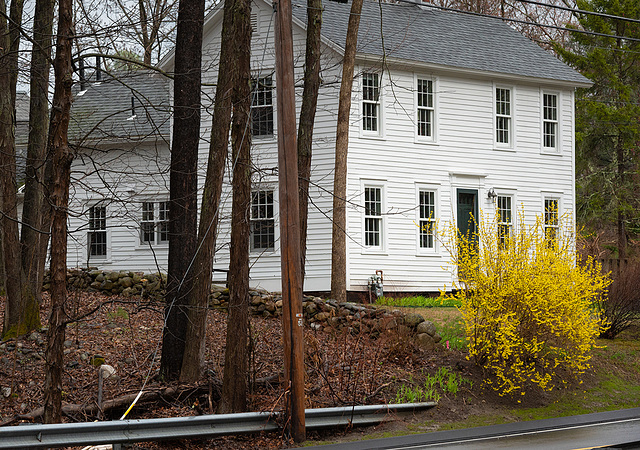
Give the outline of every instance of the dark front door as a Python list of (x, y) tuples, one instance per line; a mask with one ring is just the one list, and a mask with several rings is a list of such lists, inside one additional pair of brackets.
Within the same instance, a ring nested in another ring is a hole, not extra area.
[(475, 235), (477, 231), (478, 209), (478, 191), (470, 189), (457, 189), (457, 224), (458, 230), (462, 236), (467, 236), (471, 239), (475, 240)]

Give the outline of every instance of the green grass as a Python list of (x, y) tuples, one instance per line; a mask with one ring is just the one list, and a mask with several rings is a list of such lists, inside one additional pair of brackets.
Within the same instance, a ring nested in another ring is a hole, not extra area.
[(397, 298), (381, 297), (376, 301), (376, 305), (402, 307), (417, 307), (421, 308), (436, 307), (456, 307), (460, 306), (460, 302), (454, 299), (442, 297), (431, 297), (418, 296), (414, 297), (403, 297)]
[(445, 367), (440, 367), (434, 375), (427, 374), (424, 378), (424, 382), (420, 383), (414, 383), (411, 376), (408, 384), (402, 384), (396, 393), (396, 397), (394, 403), (412, 403), (432, 401), (437, 402), (441, 399), (442, 394), (449, 394), (455, 397), (463, 385), (467, 385), (472, 389), (472, 382), (464, 378), (460, 373), (454, 372)]

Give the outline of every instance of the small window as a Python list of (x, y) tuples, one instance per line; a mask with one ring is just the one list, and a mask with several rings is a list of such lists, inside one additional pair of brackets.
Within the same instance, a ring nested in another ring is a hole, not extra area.
[(365, 187), (364, 192), (365, 199), (364, 204), (364, 245), (368, 247), (381, 247), (382, 219), (382, 189), (379, 187)]
[(503, 249), (508, 246), (508, 241), (512, 234), (513, 215), (512, 212), (512, 197), (498, 195), (497, 200), (498, 240), (499, 248)]
[(433, 249), (435, 245), (436, 217), (435, 200), (435, 192), (431, 190), (419, 190), (419, 224), (420, 228), (419, 241), (419, 245), (421, 249)]
[(142, 202), (142, 214), (140, 228), (140, 240), (141, 244), (160, 244), (167, 243), (169, 239), (169, 222), (168, 218), (169, 206), (169, 202), (164, 201), (160, 202)]
[(558, 146), (558, 96), (554, 94), (543, 93), (543, 145), (545, 149), (557, 150)]
[(274, 191), (270, 190), (262, 190), (252, 192), (251, 207), (251, 235), (250, 239), (252, 251), (256, 251), (273, 250), (275, 246), (275, 227), (274, 204)]
[(378, 133), (380, 129), (380, 125), (379, 121), (380, 117), (380, 92), (379, 75), (376, 73), (364, 73), (362, 76), (362, 81), (363, 97), (362, 104), (363, 130)]
[(559, 211), (559, 203), (558, 199), (549, 198), (545, 198), (544, 203), (544, 227), (545, 239), (550, 243), (557, 244), (559, 229), (559, 219), (558, 215)]
[(107, 239), (106, 216), (106, 206), (93, 206), (89, 208), (89, 220), (88, 227), (89, 231), (88, 236), (88, 243), (89, 257), (106, 258), (107, 256)]
[(252, 93), (251, 124), (252, 136), (260, 137), (263, 136), (272, 136), (274, 133), (273, 94), (273, 77), (270, 75), (263, 77), (252, 77)]
[(417, 128), (418, 136), (423, 137), (433, 138), (434, 132), (434, 104), (433, 81), (425, 79), (417, 79)]
[(511, 89), (506, 88), (496, 88), (495, 92), (496, 94), (496, 143), (504, 145), (511, 145), (512, 123)]

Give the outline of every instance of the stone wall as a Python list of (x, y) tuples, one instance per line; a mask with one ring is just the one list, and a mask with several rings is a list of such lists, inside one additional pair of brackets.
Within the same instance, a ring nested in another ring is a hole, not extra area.
[[(421, 315), (416, 313), (404, 314), (397, 310), (391, 310), (373, 305), (349, 302), (338, 302), (332, 299), (323, 299), (319, 297), (303, 296), (303, 311), (306, 323), (314, 330), (321, 330), (326, 332), (348, 330), (356, 333), (361, 332), (366, 333), (375, 338), (387, 331), (412, 336), (418, 345), (427, 349), (431, 349), (442, 340), (434, 324), (424, 319)], [(260, 315), (266, 318), (282, 315), (282, 299), (281, 295), (259, 290), (251, 290), (249, 299), (251, 315)], [(214, 285), (208, 302), (215, 308), (228, 309), (229, 291), (223, 287)]]
[[(144, 274), (140, 272), (112, 271), (105, 271), (93, 269), (69, 269), (67, 272), (67, 285), (71, 288), (96, 291), (111, 295), (133, 296), (138, 295), (145, 297), (160, 298), (164, 297), (166, 282), (166, 275), (157, 273), (153, 274)], [(50, 287), (50, 274), (48, 270), (45, 274), (43, 288), (47, 291)]]
[[(373, 305), (350, 302), (339, 302), (314, 296), (303, 296), (303, 311), (306, 323), (314, 330), (327, 332), (347, 330), (356, 333), (363, 332), (377, 338), (381, 333), (394, 331), (414, 338), (417, 344), (424, 348), (432, 349), (441, 339), (434, 324), (416, 313), (404, 314), (400, 311), (377, 307)], [(161, 299), (165, 294), (166, 274), (145, 274), (138, 272), (115, 271), (111, 272), (92, 269), (70, 269), (67, 274), (68, 286), (72, 288), (99, 292), (111, 295), (138, 296)], [(251, 290), (248, 301), (251, 314), (267, 318), (282, 315), (282, 298), (280, 294), (259, 290)], [(228, 309), (229, 291), (224, 286), (213, 285), (209, 300), (210, 307), (224, 310)], [(50, 286), (50, 277), (47, 271), (44, 282), (44, 289), (48, 290)]]

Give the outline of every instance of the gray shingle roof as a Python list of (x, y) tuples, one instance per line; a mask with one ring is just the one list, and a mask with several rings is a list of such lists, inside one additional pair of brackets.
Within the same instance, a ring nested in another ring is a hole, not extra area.
[[(91, 81), (86, 83), (86, 91), (82, 95), (78, 90), (74, 91), (74, 101), (72, 105), (69, 139), (72, 143), (90, 142), (94, 143), (98, 140), (134, 141), (135, 142), (169, 136), (170, 112), (169, 80), (162, 76), (141, 71), (112, 76), (107, 76), (100, 82)], [(132, 98), (134, 98), (135, 116), (132, 120)]]
[[(386, 57), (397, 58), (457, 68), (532, 77), (581, 84), (589, 82), (586, 78), (500, 20), (452, 12), (447, 12), (428, 7), (401, 3), (380, 3), (376, 1), (364, 0), (358, 38), (358, 53), (378, 56), (383, 56), (380, 20), (381, 16)], [(324, 6), (322, 34), (338, 46), (344, 49), (350, 5), (327, 1)], [(297, 0), (293, 15), (306, 24), (306, 8), (302, 1)]]

